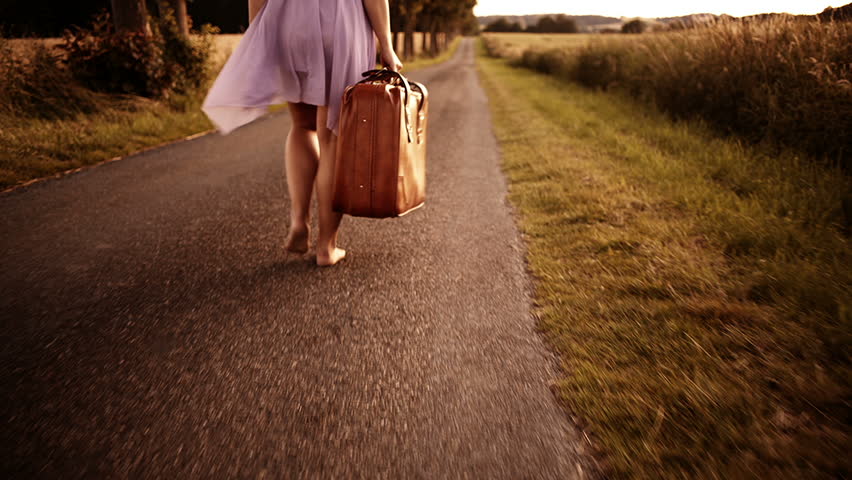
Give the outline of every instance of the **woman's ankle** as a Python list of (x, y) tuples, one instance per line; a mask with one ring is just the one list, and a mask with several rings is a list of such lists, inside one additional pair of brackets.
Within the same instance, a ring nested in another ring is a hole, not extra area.
[(299, 225), (291, 225), (285, 244), (285, 247), (288, 251), (302, 254), (307, 252), (309, 247), (309, 228), (306, 223)]
[(320, 266), (330, 266), (335, 264), (342, 260), (346, 255), (346, 251), (338, 247), (332, 247), (327, 249), (318, 248), (316, 252), (317, 264)]
[(336, 245), (325, 242), (321, 242), (317, 241), (316, 250), (317, 254), (321, 254), (328, 255), (332, 253), (336, 249)]
[(289, 229), (292, 232), (299, 232), (309, 230), (309, 224), (307, 220), (303, 219), (299, 220), (295, 219), (291, 219)]

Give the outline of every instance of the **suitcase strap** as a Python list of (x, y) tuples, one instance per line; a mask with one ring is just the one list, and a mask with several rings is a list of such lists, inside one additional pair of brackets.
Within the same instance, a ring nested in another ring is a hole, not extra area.
[(404, 90), (404, 114), (408, 143), (412, 143), (412, 138), (411, 123), (408, 111), (408, 105), (411, 86), (407, 79), (401, 74), (385, 68), (381, 69), (376, 69), (363, 72), (362, 76), (366, 78), (357, 83), (384, 82), (390, 84), (397, 84), (402, 86)]

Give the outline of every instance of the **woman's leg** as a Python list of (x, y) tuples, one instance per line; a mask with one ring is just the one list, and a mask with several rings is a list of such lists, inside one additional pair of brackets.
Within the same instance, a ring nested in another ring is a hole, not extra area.
[(319, 148), (316, 128), (317, 106), (291, 102), (288, 106), (291, 116), (291, 128), (286, 140), (285, 166), (288, 189), (291, 203), (290, 220), (290, 230), (285, 246), (288, 251), (299, 253), (305, 253), (308, 249), (311, 199), (319, 161)]
[(326, 127), (328, 112), (328, 107), (320, 105), (317, 109), (317, 129), (320, 146), (320, 153), (319, 168), (317, 174), (317, 190), (319, 221), (319, 232), (317, 244), (317, 264), (321, 266), (333, 265), (342, 259), (346, 253), (343, 249), (337, 248), (337, 234), (342, 215), (332, 210), (333, 199), (335, 156), (337, 141), (337, 136)]

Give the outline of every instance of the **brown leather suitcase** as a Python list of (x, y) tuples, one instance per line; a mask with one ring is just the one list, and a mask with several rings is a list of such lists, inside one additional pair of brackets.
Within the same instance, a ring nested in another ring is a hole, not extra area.
[(364, 73), (365, 79), (345, 90), (341, 107), (335, 169), (333, 209), (339, 212), (355, 216), (381, 218), (401, 216), (423, 205), (425, 200), (425, 178), (428, 93), (422, 84), (410, 82), (401, 74), (387, 70), (373, 70)]

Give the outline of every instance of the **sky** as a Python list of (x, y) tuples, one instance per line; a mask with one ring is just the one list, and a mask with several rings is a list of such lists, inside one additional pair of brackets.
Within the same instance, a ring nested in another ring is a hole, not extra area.
[(645, 17), (650, 18), (679, 16), (696, 13), (728, 14), (735, 16), (741, 16), (759, 13), (782, 12), (797, 14), (816, 14), (828, 6), (837, 7), (847, 4), (849, 0), (838, 2), (830, 0), (697, 0), (675, 1), (602, 0), (582, 1), (560, 0), (478, 0), (478, 4), (475, 8), (475, 14), (479, 16), (494, 15), (518, 15), (548, 13), (564, 13), (574, 15), (599, 15), (615, 17)]

